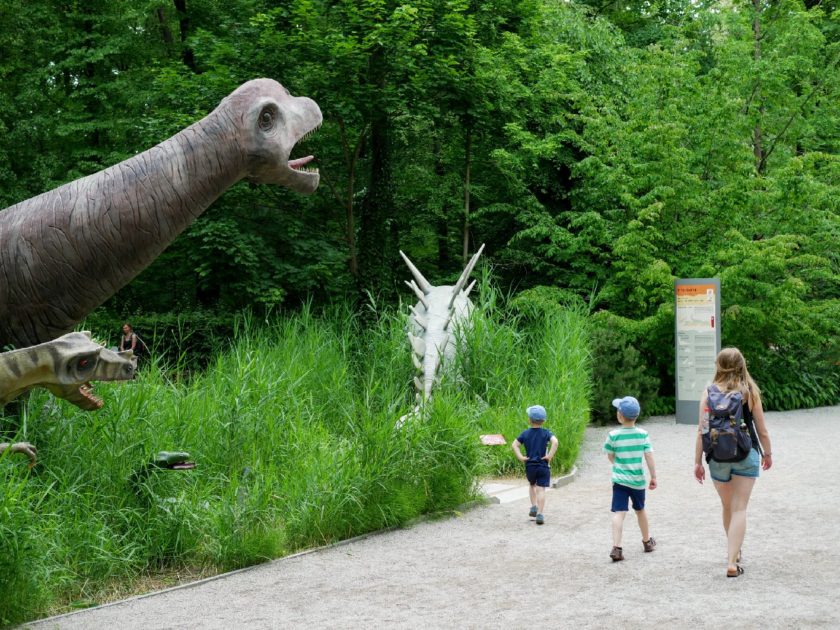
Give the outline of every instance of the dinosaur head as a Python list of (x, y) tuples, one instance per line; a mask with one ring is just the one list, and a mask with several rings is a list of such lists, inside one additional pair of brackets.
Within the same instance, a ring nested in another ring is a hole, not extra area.
[(304, 97), (294, 97), (279, 83), (270, 79), (255, 79), (242, 85), (219, 104), (219, 109), (227, 112), (239, 125), (239, 139), (246, 157), (247, 178), (254, 183), (267, 183), (281, 185), (297, 192), (307, 194), (315, 191), (319, 183), (318, 169), (305, 166), (315, 158), (311, 155), (290, 160), (291, 153), (295, 146), (321, 125), (322, 115), (318, 105), (311, 99)]
[(48, 372), (42, 368), (43, 380), (33, 386), (43, 386), (57, 397), (68, 401), (84, 410), (95, 410), (103, 407), (103, 401), (92, 394), (91, 381), (102, 381), (129, 380), (135, 377), (136, 361), (131, 351), (116, 353), (92, 341), (89, 332), (75, 332), (64, 335), (53, 341), (28, 349), (37, 353), (49, 355)]

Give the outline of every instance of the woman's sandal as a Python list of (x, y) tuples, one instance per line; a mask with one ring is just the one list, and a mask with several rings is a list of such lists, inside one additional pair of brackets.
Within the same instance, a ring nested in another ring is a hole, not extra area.
[(736, 565), (736, 569), (727, 569), (726, 574), (727, 578), (734, 578), (738, 577), (744, 573), (743, 567), (739, 565)]

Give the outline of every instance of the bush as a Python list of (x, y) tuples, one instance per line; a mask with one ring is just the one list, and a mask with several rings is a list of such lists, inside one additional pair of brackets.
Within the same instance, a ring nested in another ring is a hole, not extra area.
[(636, 347), (630, 331), (608, 323), (616, 318), (599, 317), (592, 324), (591, 342), (593, 370), (592, 420), (598, 424), (603, 425), (615, 422), (616, 410), (612, 406), (612, 400), (627, 395), (632, 395), (640, 401), (642, 410), (641, 419), (648, 417), (651, 413), (660, 383), (655, 367), (646, 362), (641, 353)]
[(746, 358), (752, 375), (762, 389), (766, 409), (781, 410), (837, 404), (840, 400), (840, 367), (838, 363), (837, 340), (840, 336), (840, 276), (834, 273), (829, 258), (807, 253), (808, 241), (804, 237), (787, 235), (753, 241), (732, 230), (727, 235), (732, 248), (720, 254), (715, 262), (721, 266), (722, 301), (722, 342), (739, 348)]

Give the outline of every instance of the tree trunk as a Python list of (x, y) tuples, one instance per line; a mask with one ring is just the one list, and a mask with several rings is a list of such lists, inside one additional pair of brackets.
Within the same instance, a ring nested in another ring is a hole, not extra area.
[(472, 127), (468, 126), (466, 130), (465, 147), (465, 169), (464, 192), (464, 212), (463, 235), (463, 246), (462, 255), (463, 263), (466, 264), (469, 260), (469, 240), (470, 218), (470, 186), (471, 164), (472, 136)]
[(160, 27), (162, 39), (167, 48), (175, 42), (171, 31), (166, 22), (166, 17), (164, 8), (160, 6), (155, 12)]
[(359, 267), (357, 251), (354, 201), (356, 176), (359, 158), (364, 149), (367, 132), (367, 126), (362, 130), (358, 137), (352, 154), (350, 153), (344, 121), (339, 118), (339, 124), (341, 135), (345, 164), (348, 174), (348, 180), (346, 194), (344, 198), (344, 203), (346, 215), (346, 239), (348, 247), (348, 266), (352, 277), (358, 280), (359, 272)]
[(193, 72), (198, 73), (193, 51), (186, 43), (190, 33), (190, 23), (189, 16), (187, 12), (186, 0), (174, 0), (174, 5), (179, 18), (180, 37), (182, 48), (182, 60), (186, 66), (190, 68)]
[[(765, 110), (762, 99), (760, 95), (761, 89), (760, 77), (759, 76), (757, 90), (759, 105), (759, 115), (753, 131), (753, 146), (756, 172), (760, 175), (764, 168), (764, 159), (762, 141), (762, 127), (761, 125)], [(754, 15), (753, 20), (754, 44), (754, 60), (756, 68), (761, 59), (761, 25), (760, 21), (761, 13), (761, 0), (753, 0)]]
[[(390, 158), (390, 122), (384, 103), (372, 103), (370, 114), (370, 145), (371, 168), (369, 189), (361, 205), (361, 224), (358, 244), (359, 286), (362, 291), (377, 290), (392, 286), (393, 272), (393, 245), (391, 241), (396, 225)], [(377, 86), (379, 95), (384, 93), (386, 84), (386, 62), (383, 49), (377, 48), (370, 57), (370, 83)]]

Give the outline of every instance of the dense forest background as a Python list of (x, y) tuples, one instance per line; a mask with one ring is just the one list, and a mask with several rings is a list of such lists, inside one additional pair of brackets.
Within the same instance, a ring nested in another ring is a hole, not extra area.
[[(260, 313), (347, 300), (358, 304), (409, 299), (397, 250), (405, 251), (436, 284), (456, 278), (469, 254), (486, 242), (484, 261), (503, 293), (540, 306), (574, 306), (590, 315), (596, 399), (633, 390), (653, 413), (673, 408), (673, 280), (680, 277), (721, 277), (724, 342), (743, 349), (772, 409), (831, 404), (840, 401), (840, 70), (840, 13), (837, 0), (648, 0), (447, 0), (291, 0), (117, 0), (0, 2), (0, 8), (0, 207), (5, 207), (143, 151), (207, 114), (238, 84), (261, 75), (278, 79), (294, 94), (314, 97), (324, 113), (324, 126), (297, 155), (315, 153), (323, 180), (318, 193), (306, 198), (267, 186), (237, 185), (221, 198), (146, 271), (95, 315), (115, 332), (120, 319), (130, 319), (142, 333), (180, 327), (223, 331), (244, 308)], [(610, 407), (595, 399), (595, 415)]]

